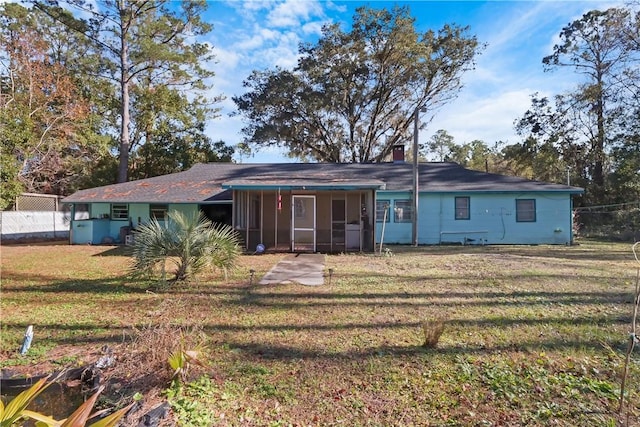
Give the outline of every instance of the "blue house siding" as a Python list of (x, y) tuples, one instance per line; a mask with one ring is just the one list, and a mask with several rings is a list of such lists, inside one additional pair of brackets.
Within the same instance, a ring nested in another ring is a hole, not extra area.
[[(483, 194), (463, 193), (444, 194), (440, 196), (440, 229), (439, 242), (464, 242), (466, 237), (468, 243), (503, 244), (566, 244), (571, 242), (571, 201), (569, 193), (487, 193)], [(535, 220), (530, 222), (518, 222), (516, 216), (516, 203), (518, 199), (535, 201)], [(469, 220), (455, 220), (455, 197), (469, 197)], [(428, 224), (431, 218), (421, 215), (420, 219)], [(433, 243), (434, 236), (429, 234), (427, 243)]]
[[(90, 219), (82, 220), (72, 220), (71, 244), (98, 244), (108, 242), (123, 243), (120, 238), (121, 228), (131, 225), (134, 229), (150, 220), (150, 203), (114, 203), (128, 205), (128, 219), (117, 219), (111, 218), (111, 203), (90, 203)], [(198, 211), (198, 204), (168, 204), (168, 212), (175, 210), (180, 211), (186, 214), (191, 214)]]
[[(413, 165), (401, 162), (375, 164), (333, 164), (329, 163), (269, 164), (244, 164), (222, 163), (198, 164), (186, 171), (134, 181), (78, 191), (63, 200), (84, 211), (88, 204), (91, 211), (72, 220), (72, 243), (103, 243), (106, 239), (117, 243), (122, 240), (121, 227), (130, 225), (136, 227), (149, 220), (150, 203), (166, 205), (169, 211), (195, 212), (203, 206), (203, 212), (210, 217), (223, 216), (238, 227), (237, 200), (232, 200), (232, 186), (240, 186), (273, 190), (283, 188), (304, 192), (355, 191), (352, 196), (359, 199), (359, 203), (346, 203), (357, 207), (362, 220), (360, 242), (374, 243), (368, 223), (375, 227), (374, 237), (378, 244), (383, 238), (385, 244), (412, 244), (412, 207)], [(583, 193), (583, 189), (555, 183), (548, 183), (466, 169), (455, 163), (438, 162), (418, 164), (420, 195), (418, 218), (418, 244), (458, 243), (471, 244), (566, 244), (571, 242), (572, 196)], [(331, 228), (332, 249), (334, 236), (337, 242), (347, 234), (330, 217), (325, 201), (319, 202), (323, 232)], [(370, 222), (373, 216), (371, 198), (375, 190), (375, 199), (389, 203), (389, 220), (385, 224), (383, 237), (382, 206), (375, 206), (375, 225)], [(261, 201), (262, 214), (273, 216), (276, 196), (266, 196)], [(283, 220), (278, 243), (287, 241), (291, 224)], [(213, 209), (217, 203), (234, 204), (223, 209)], [(364, 187), (370, 192), (369, 199), (363, 199), (361, 194)], [(112, 204), (128, 204), (112, 213)]]
[(407, 192), (376, 191), (376, 202), (389, 202), (388, 219), (384, 228), (384, 236), (382, 236), (383, 229), (382, 224), (383, 218), (377, 216), (375, 229), (376, 237), (376, 245), (382, 240), (384, 244), (407, 244), (411, 243), (412, 229), (412, 221), (404, 222), (397, 222), (394, 210), (397, 201), (411, 201), (411, 194)]
[[(466, 244), (567, 244), (571, 242), (571, 197), (569, 193), (523, 193), (444, 193), (436, 194), (424, 193), (419, 196), (418, 239), (419, 244), (461, 243)], [(376, 200), (388, 200), (390, 205), (390, 220), (385, 224), (383, 244), (411, 244), (412, 222), (397, 222), (392, 212), (396, 201), (411, 199), (409, 192), (389, 192), (379, 191)], [(516, 217), (516, 203), (518, 199), (535, 201), (535, 222), (517, 222)], [(468, 219), (456, 219), (455, 210), (455, 197), (467, 197), (469, 202)], [(376, 243), (380, 243), (382, 236), (382, 223), (379, 217), (376, 226)]]

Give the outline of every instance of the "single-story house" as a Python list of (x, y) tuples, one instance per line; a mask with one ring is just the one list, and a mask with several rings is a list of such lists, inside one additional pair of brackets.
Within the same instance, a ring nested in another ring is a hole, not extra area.
[(73, 205), (70, 242), (76, 244), (124, 243), (133, 228), (153, 218), (165, 222), (168, 212), (175, 210), (187, 213), (200, 211), (213, 221), (231, 224), (241, 235), (247, 251), (253, 252), (261, 243), (267, 250), (329, 252), (372, 251), (381, 241), (385, 244), (412, 244), (414, 240), (423, 245), (450, 243), (477, 244), (569, 244), (572, 240), (572, 196), (584, 192), (581, 188), (471, 170), (454, 163), (419, 163), (418, 168), (418, 214), (414, 236), (413, 165), (402, 161), (368, 164), (288, 163), (280, 164), (247, 164), (225, 163), (197, 164), (187, 171), (78, 191), (62, 201)]

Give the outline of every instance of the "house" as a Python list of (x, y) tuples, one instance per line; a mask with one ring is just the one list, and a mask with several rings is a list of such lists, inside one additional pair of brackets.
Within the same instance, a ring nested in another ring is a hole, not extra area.
[[(124, 243), (132, 229), (152, 218), (164, 221), (170, 211), (194, 212), (199, 210), (212, 221), (230, 224), (240, 233), (248, 251), (252, 251), (261, 243), (267, 250), (332, 252), (355, 251), (372, 251), (381, 240), (385, 244), (411, 244), (413, 239), (412, 164), (397, 161), (392, 163), (364, 164), (327, 164), (323, 163), (249, 164), (222, 163), (198, 164), (186, 171), (141, 180), (78, 191), (62, 200), (73, 205), (71, 244)], [(572, 241), (572, 196), (583, 192), (580, 188), (470, 170), (453, 163), (422, 163), (418, 165), (419, 193), (416, 237), (419, 244), (463, 243), (468, 244), (568, 244)]]

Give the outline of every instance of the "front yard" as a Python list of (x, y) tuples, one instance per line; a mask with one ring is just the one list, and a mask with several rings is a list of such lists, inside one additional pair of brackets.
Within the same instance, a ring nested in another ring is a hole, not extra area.
[[(294, 284), (261, 286), (255, 282), (285, 254), (242, 256), (240, 268), (225, 281), (221, 274), (202, 275), (194, 282), (158, 289), (153, 282), (137, 282), (128, 277), (129, 260), (120, 248), (104, 246), (2, 246), (2, 335), (0, 366), (24, 372), (58, 368), (98, 356), (103, 345), (111, 346), (119, 361), (110, 377), (114, 392), (126, 399), (135, 392), (169, 398), (182, 425), (381, 425), (596, 425), (637, 424), (640, 413), (640, 356), (636, 347), (627, 388), (631, 405), (626, 405), (622, 417), (617, 416), (621, 374), (631, 325), (633, 294), (637, 266), (629, 244), (586, 242), (574, 247), (518, 246), (392, 248), (393, 256), (327, 255), (325, 286), (309, 287)], [(194, 370), (187, 384), (170, 388), (164, 355), (181, 343), (204, 348), (206, 366)], [(445, 328), (437, 348), (424, 348), (423, 322), (443, 318)], [(26, 326), (35, 325), (34, 343), (26, 358), (17, 354)]]

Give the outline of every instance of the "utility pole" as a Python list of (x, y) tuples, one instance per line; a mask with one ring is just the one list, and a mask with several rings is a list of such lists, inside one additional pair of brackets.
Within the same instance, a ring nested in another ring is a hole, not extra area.
[(419, 121), (419, 112), (425, 112), (426, 108), (418, 106), (415, 110), (414, 114), (413, 153), (413, 200), (412, 223), (412, 245), (418, 247), (418, 226), (419, 198), (419, 178), (418, 149), (419, 145), (418, 141)]

